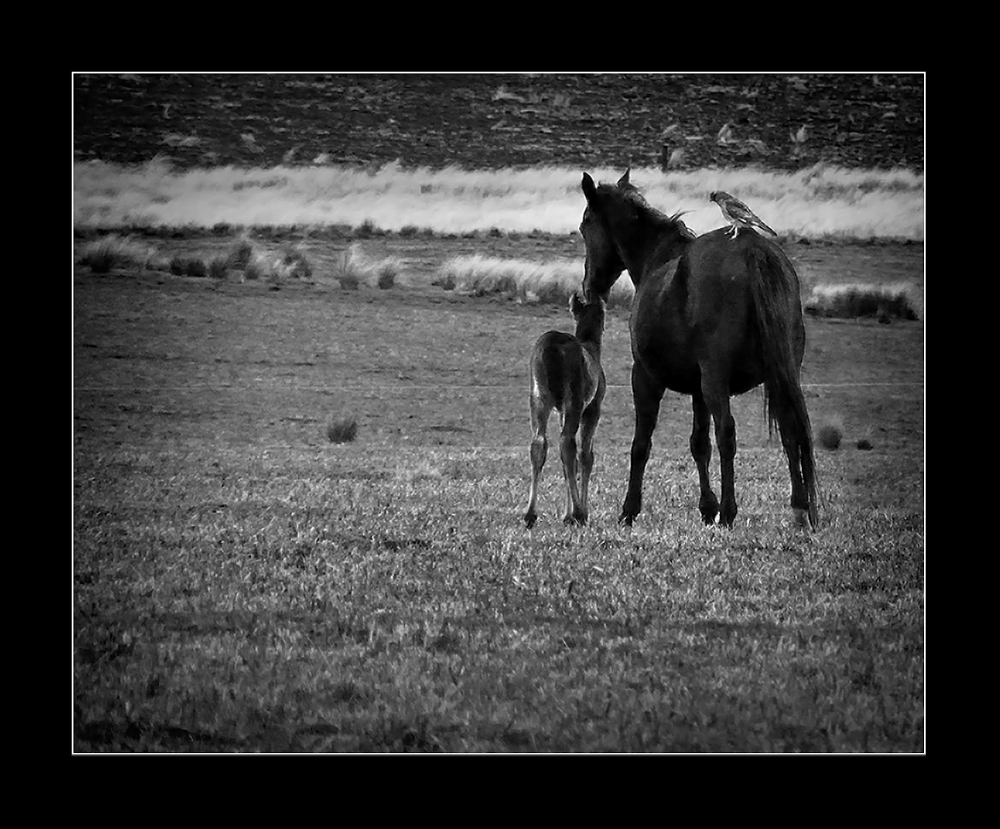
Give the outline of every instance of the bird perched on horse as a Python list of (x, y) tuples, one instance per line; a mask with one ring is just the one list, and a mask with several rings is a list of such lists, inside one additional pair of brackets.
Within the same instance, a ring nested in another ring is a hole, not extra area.
[(732, 237), (735, 238), (741, 227), (759, 227), (776, 237), (777, 233), (755, 215), (742, 201), (722, 191), (715, 191), (710, 194), (710, 200), (716, 203), (722, 211), (724, 217), (732, 226)]

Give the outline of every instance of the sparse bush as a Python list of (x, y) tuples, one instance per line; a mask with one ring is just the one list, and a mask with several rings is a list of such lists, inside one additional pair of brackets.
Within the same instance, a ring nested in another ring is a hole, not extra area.
[(352, 442), (356, 439), (358, 427), (357, 420), (353, 417), (343, 417), (332, 419), (328, 422), (326, 432), (329, 442), (338, 444)]

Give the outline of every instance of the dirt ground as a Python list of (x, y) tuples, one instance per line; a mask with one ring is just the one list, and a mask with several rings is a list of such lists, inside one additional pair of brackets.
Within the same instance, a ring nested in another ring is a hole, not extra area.
[(74, 78), (74, 149), (77, 158), (141, 164), (161, 152), (182, 166), (309, 164), (322, 157), (324, 163), (377, 166), (398, 159), (405, 165), (440, 167), (453, 164), (473, 169), (576, 164), (582, 168), (658, 165), (677, 151), (674, 169), (752, 165), (792, 171), (821, 161), (846, 167), (923, 169), (924, 84), (922, 75), (826, 74), (672, 75), (668, 74), (420, 75), (168, 75), (81, 75)]

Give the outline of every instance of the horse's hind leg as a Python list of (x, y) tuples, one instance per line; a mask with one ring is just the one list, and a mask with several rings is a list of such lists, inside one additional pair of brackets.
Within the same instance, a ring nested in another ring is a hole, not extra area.
[(651, 451), (652, 435), (656, 425), (664, 387), (655, 383), (638, 364), (633, 363), (632, 372), (632, 387), (635, 416), (635, 427), (631, 450), (628, 488), (618, 522), (630, 526), (641, 510), (644, 471)]
[(793, 517), (796, 524), (806, 528), (810, 528), (810, 505), (806, 486), (804, 482), (799, 440), (799, 427), (791, 410), (783, 408), (779, 415), (779, 430), (783, 446), (788, 462), (791, 484), (791, 497), (790, 501), (793, 512)]
[(711, 488), (709, 466), (712, 452), (711, 441), (711, 415), (702, 395), (697, 393), (692, 396), (693, 415), (693, 424), (690, 445), (691, 452), (696, 464), (699, 478), (700, 490), (699, 509), (705, 524), (713, 524), (719, 512), (719, 501)]
[(722, 500), (719, 515), (720, 524), (727, 527), (733, 525), (737, 512), (734, 476), (734, 459), (736, 451), (736, 433), (735, 420), (731, 413), (728, 385), (714, 384), (710, 378), (706, 378), (703, 370), (702, 388), (704, 397), (715, 423), (716, 443), (719, 451), (721, 468), (721, 490)]
[(527, 528), (531, 529), (537, 521), (536, 505), (539, 482), (547, 454), (547, 422), (551, 409), (539, 400), (533, 397), (531, 401), (531, 420), (533, 436), (530, 447), (532, 470), (528, 504), (524, 519)]
[(564, 516), (564, 523), (571, 524), (583, 524), (586, 520), (586, 515), (581, 508), (580, 499), (577, 483), (577, 443), (576, 436), (581, 420), (581, 413), (568, 405), (564, 415), (560, 443), (560, 450), (567, 492), (567, 504)]

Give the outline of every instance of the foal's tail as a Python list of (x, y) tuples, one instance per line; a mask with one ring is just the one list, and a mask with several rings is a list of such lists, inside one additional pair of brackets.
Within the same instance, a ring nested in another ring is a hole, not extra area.
[(814, 529), (818, 526), (819, 491), (814, 458), (812, 428), (799, 378), (799, 362), (793, 348), (793, 310), (800, 301), (794, 282), (788, 278), (783, 262), (763, 244), (751, 246), (746, 253), (754, 306), (753, 316), (763, 354), (765, 369), (764, 394), (769, 430), (772, 435), (776, 425), (788, 452), (789, 444), (797, 450), (797, 463), (806, 492), (809, 519)]

